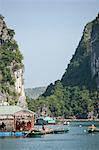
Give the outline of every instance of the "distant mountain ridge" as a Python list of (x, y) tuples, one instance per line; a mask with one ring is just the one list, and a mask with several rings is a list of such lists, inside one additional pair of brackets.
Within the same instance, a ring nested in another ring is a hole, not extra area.
[(25, 92), (26, 96), (27, 96), (31, 99), (36, 99), (45, 92), (45, 91), (47, 87), (37, 87), (35, 88), (29, 88), (25, 89)]

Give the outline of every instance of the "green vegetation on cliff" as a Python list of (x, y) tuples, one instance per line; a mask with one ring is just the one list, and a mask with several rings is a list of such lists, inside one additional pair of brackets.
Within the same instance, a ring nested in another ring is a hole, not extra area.
[(37, 112), (37, 110), (42, 110), (43, 107), (47, 107), (48, 109), (48, 113), (54, 116), (63, 116), (68, 118), (69, 116), (80, 115), (80, 114), (84, 116), (89, 112), (90, 112), (94, 110), (95, 100), (94, 94), (95, 95), (97, 100), (97, 97), (99, 97), (98, 91), (96, 94), (93, 92), (94, 93), (90, 93), (88, 89), (84, 88), (84, 86), (81, 90), (78, 86), (72, 87), (66, 86), (64, 87), (60, 81), (57, 81), (54, 87), (53, 94), (52, 94), (49, 96), (43, 97), (45, 96), (40, 97), (36, 100), (29, 101), (28, 99), (29, 108), (34, 111)]
[(32, 104), (31, 106), (29, 101), (29, 105), (30, 109), (35, 111), (39, 110), (43, 110), (40, 108), (47, 107), (49, 111), (49, 112), (55, 116), (64, 115), (65, 117), (72, 116), (76, 115), (75, 116), (79, 115), (83, 117), (88, 116), (89, 112), (93, 112), (95, 114), (93, 115), (98, 115), (98, 108), (99, 94), (98, 90), (99, 84), (98, 80), (99, 78), (98, 76), (99, 72), (99, 64), (98, 60), (99, 56), (99, 52), (97, 52), (99, 48), (98, 46), (98, 49), (96, 48), (99, 43), (99, 15), (98, 15), (95, 20), (87, 24), (84, 29), (83, 35), (75, 52), (66, 70), (66, 71), (62, 77), (62, 79), (57, 81), (56, 80), (54, 84), (51, 83), (47, 88), (44, 94), (36, 100), (31, 102)]
[(19, 50), (17, 42), (13, 39), (15, 32), (14, 34), (14, 30), (8, 29), (4, 20), (4, 17), (0, 15), (0, 93), (1, 97), (0, 98), (0, 102), (8, 102), (9, 104), (13, 104), (17, 103), (18, 99), (18, 95), (19, 96), (15, 89), (15, 78), (14, 71), (19, 69), (23, 67), (22, 61), (23, 59), (23, 57)]

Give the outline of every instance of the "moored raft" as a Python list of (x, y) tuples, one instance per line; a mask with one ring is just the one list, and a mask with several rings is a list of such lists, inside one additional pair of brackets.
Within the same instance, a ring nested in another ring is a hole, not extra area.
[(24, 137), (34, 137), (48, 134), (55, 134), (66, 133), (70, 130), (68, 129), (48, 129), (48, 128), (44, 130), (32, 130), (27, 133), (26, 133)]

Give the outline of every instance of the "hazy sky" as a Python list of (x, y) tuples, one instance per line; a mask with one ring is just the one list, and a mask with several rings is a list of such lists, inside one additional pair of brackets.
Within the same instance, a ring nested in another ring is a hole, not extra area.
[(25, 71), (24, 75), (25, 81), (25, 87), (31, 87), (46, 86), (51, 83), (52, 83), (56, 80), (61, 78), (66, 69), (67, 65), (72, 57), (79, 42), (81, 38), (84, 27), (88, 22), (94, 19), (99, 11), (99, 0), (0, 0), (0, 12), (5, 18), (6, 24), (7, 22), (8, 27), (14, 29), (16, 34), (15, 37), (19, 45), (20, 50), (24, 57)]

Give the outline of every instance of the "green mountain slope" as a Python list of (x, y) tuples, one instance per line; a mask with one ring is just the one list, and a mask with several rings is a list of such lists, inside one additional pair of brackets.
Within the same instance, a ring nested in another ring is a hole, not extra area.
[[(98, 85), (99, 84), (97, 80), (98, 80), (98, 71), (99, 66), (98, 63), (99, 51), (98, 53), (99, 45), (99, 15), (98, 15), (95, 20), (94, 20), (86, 25), (83, 32), (83, 35), (75, 52), (75, 53), (72, 58), (70, 62), (70, 63), (67, 68), (66, 71), (62, 77), (61, 82), (63, 85), (64, 86), (72, 86), (70, 87), (77, 86), (82, 87), (84, 86), (89, 89), (91, 90), (93, 89), (97, 89)], [(51, 84), (47, 89), (44, 95), (46, 95), (44, 96), (50, 95), (51, 91), (53, 90), (54, 86)], [(93, 43), (93, 38), (95, 38), (94, 41)], [(96, 39), (95, 37), (96, 35)]]
[(99, 115), (98, 110), (99, 90), (99, 39), (99, 13), (98, 16), (91, 22), (90, 22), (85, 26), (82, 37), (75, 52), (66, 70), (66, 71), (62, 77), (61, 80), (57, 80), (54, 84), (51, 83), (47, 88), (44, 94), (38, 99), (38, 103), (33, 102), (33, 105), (35, 105), (37, 110), (40, 106), (43, 107), (48, 107), (51, 114), (55, 115), (53, 116), (64, 115), (65, 117), (72, 116), (76, 116), (85, 117), (89, 115), (92, 111), (94, 115), (97, 116)]

